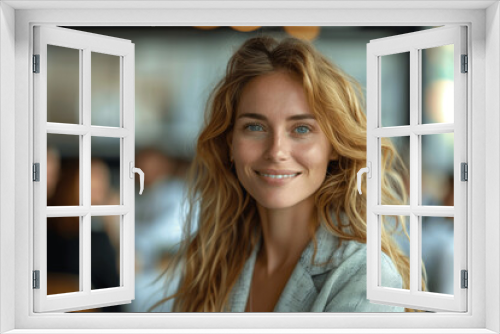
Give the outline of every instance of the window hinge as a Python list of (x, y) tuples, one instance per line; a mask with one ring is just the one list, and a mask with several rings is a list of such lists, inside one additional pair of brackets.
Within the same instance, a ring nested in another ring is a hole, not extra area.
[(40, 73), (40, 55), (36, 54), (34, 55), (33, 56), (33, 73)]
[(468, 73), (468, 56), (466, 55), (461, 55), (461, 73)]
[(461, 181), (468, 181), (468, 164), (466, 163), (461, 163)]
[(40, 271), (38, 270), (34, 270), (33, 273), (33, 289), (40, 289)]
[(461, 270), (461, 288), (463, 289), (467, 289), (468, 287), (468, 271), (466, 270)]
[(38, 163), (34, 163), (33, 166), (33, 181), (38, 182), (40, 181), (40, 164)]

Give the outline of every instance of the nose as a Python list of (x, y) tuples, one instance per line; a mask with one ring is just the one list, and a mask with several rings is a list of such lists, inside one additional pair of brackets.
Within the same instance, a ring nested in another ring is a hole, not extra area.
[(274, 162), (286, 161), (288, 159), (290, 152), (290, 145), (288, 139), (285, 134), (278, 132), (274, 132), (268, 139), (267, 147), (265, 156), (267, 160)]

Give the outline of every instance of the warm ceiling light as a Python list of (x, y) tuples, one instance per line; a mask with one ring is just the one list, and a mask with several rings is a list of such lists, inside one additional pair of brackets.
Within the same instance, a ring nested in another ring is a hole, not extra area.
[(232, 26), (231, 28), (238, 31), (243, 32), (248, 32), (256, 30), (260, 28), (260, 26)]
[(194, 26), (194, 28), (197, 28), (203, 30), (211, 30), (219, 27), (217, 26)]
[(316, 26), (285, 26), (284, 29), (286, 32), (292, 36), (297, 38), (311, 41), (318, 37), (318, 36), (320, 32), (320, 27)]

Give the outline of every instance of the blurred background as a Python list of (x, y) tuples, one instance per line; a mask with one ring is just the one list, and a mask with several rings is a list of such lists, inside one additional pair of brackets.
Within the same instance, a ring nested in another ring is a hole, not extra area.
[[(182, 200), (186, 190), (185, 177), (194, 153), (196, 139), (203, 122), (206, 102), (213, 87), (223, 77), (228, 59), (246, 39), (264, 34), (280, 38), (292, 36), (309, 40), (326, 56), (366, 87), (366, 45), (370, 40), (427, 29), (432, 27), (377, 27), (66, 27), (73, 29), (131, 40), (135, 45), (135, 106), (136, 166), (145, 172), (145, 185), (143, 195), (136, 195), (136, 297), (131, 304), (90, 310), (108, 312), (144, 312), (167, 293), (164, 277), (155, 282), (176, 250), (180, 240), (185, 210)], [(47, 122), (79, 124), (79, 51), (56, 46), (48, 46), (48, 95)], [(453, 123), (453, 46), (422, 50), (422, 123)], [(48, 294), (79, 291), (79, 218), (48, 218)], [(79, 205), (79, 162), (80, 137), (69, 135), (47, 134), (47, 206)], [(422, 205), (453, 205), (453, 134), (422, 136)], [(452, 294), (453, 276), (453, 219), (428, 217), (422, 220), (422, 256), (427, 269), (429, 291)], [(92, 52), (91, 77), (91, 125), (120, 127), (120, 57)], [(120, 216), (92, 217), (92, 290), (120, 286)], [(382, 126), (409, 125), (409, 53), (382, 57), (381, 88)], [(92, 205), (120, 205), (120, 140), (116, 138), (92, 137), (91, 191)], [(409, 137), (391, 138), (407, 167), (409, 160)], [(402, 247), (408, 253), (409, 242), (400, 229), (395, 233)], [(170, 312), (171, 303), (166, 303), (154, 312)]]

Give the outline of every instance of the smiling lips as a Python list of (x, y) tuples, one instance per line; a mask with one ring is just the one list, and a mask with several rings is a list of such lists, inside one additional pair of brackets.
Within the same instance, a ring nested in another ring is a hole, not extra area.
[(264, 170), (262, 171), (256, 171), (256, 172), (259, 176), (263, 177), (269, 181), (279, 180), (284, 179), (290, 179), (302, 174), (299, 172), (280, 170)]

